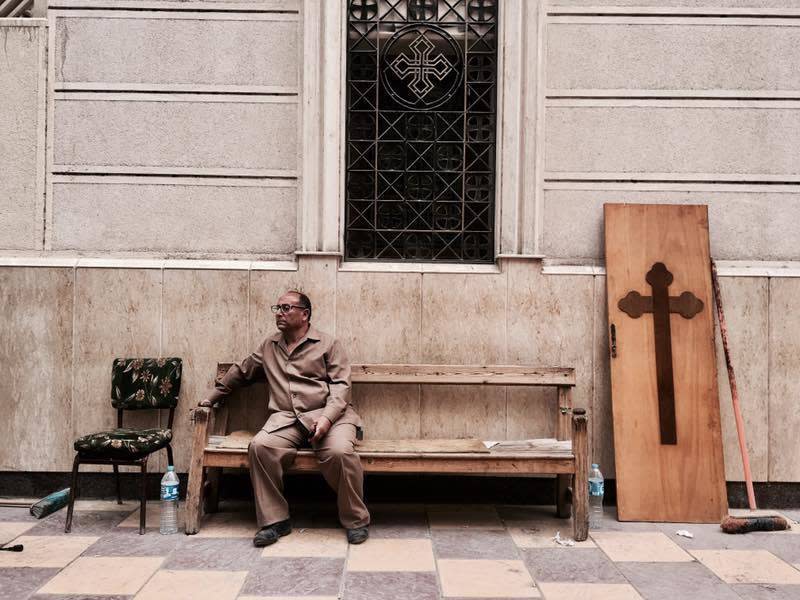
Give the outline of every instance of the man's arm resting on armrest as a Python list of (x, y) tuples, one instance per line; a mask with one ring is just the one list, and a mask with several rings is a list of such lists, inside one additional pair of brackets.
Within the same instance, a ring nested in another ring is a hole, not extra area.
[(258, 350), (239, 363), (233, 364), (223, 376), (215, 380), (214, 388), (207, 397), (199, 402), (197, 406), (208, 407), (220, 405), (231, 394), (238, 389), (259, 381), (266, 381), (266, 375), (263, 366), (262, 353)]

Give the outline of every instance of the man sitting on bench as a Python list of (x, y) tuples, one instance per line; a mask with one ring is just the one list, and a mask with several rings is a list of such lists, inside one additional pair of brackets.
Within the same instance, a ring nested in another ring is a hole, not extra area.
[(269, 419), (248, 446), (250, 473), (254, 491), (259, 529), (253, 540), (255, 547), (271, 545), (291, 532), (288, 504), (283, 495), (283, 473), (294, 461), (298, 448), (309, 445), (314, 449), (324, 478), (337, 494), (339, 521), (346, 530), (349, 544), (360, 544), (368, 538), (369, 514), (363, 500), (363, 472), (360, 460), (355, 451), (356, 429), (362, 421), (349, 402), (351, 383), (349, 361), (340, 343), (336, 339), (311, 327), (312, 304), (306, 295), (296, 291), (287, 291), (272, 308), (279, 332), (266, 338), (255, 352), (229, 369), (226, 374), (215, 382), (215, 388), (199, 406), (213, 406), (240, 387), (267, 380)]

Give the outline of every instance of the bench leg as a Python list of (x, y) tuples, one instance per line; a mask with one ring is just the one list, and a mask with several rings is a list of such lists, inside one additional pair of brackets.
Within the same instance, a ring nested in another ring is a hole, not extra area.
[(569, 487), (573, 476), (569, 474), (558, 474), (556, 481), (556, 498), (557, 516), (560, 518), (570, 518), (570, 500), (569, 496), (570, 492)]
[(210, 467), (206, 469), (206, 481), (207, 491), (205, 501), (205, 513), (214, 513), (218, 512), (219, 498), (219, 491), (222, 468), (218, 467)]
[(185, 534), (190, 535), (196, 534), (199, 529), (199, 524), (203, 514), (204, 452), (207, 440), (209, 413), (209, 408), (196, 408), (193, 414), (194, 429), (189, 469), (189, 476), (187, 488), (185, 520)]
[(575, 471), (572, 498), (572, 511), (574, 530), (574, 540), (583, 541), (588, 538), (588, 444), (587, 419), (584, 409), (574, 409), (573, 414), (573, 453), (575, 457)]

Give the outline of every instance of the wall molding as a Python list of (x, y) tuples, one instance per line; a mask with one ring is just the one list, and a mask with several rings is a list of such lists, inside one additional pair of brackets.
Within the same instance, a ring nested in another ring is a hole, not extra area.
[[(773, 278), (800, 278), (800, 261), (740, 261), (718, 260), (716, 264), (719, 277), (731, 277), (735, 278), (750, 277)], [(542, 272), (548, 275), (576, 275), (605, 276), (606, 272), (604, 264), (599, 264), (603, 261), (591, 265), (562, 263), (554, 260), (544, 260)]]

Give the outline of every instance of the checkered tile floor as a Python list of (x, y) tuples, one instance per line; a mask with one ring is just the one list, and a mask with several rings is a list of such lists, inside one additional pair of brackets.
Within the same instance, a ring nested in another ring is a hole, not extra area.
[[(348, 546), (331, 507), (302, 506), (294, 511), (294, 532), (267, 549), (255, 549), (250, 542), (256, 527), (251, 505), (224, 504), (221, 512), (207, 517), (198, 536), (158, 534), (158, 504), (152, 503), (148, 511), (148, 534), (139, 537), (136, 505), (89, 501), (78, 503), (72, 534), (63, 534), (65, 509), (40, 522), (30, 518), (25, 509), (0, 508), (0, 542), (24, 543), (23, 553), (0, 552), (0, 600), (53, 599), (286, 600), (408, 600), (485, 598), (606, 599), (764, 599), (777, 600), (800, 599), (800, 511), (782, 511), (794, 522), (793, 531), (727, 536), (715, 525), (619, 523), (610, 509), (602, 526), (585, 542), (563, 547), (554, 541), (556, 532), (569, 541), (572, 523), (554, 518), (552, 507), (408, 505), (372, 505), (371, 538), (362, 546)], [(675, 535), (680, 528), (694, 533), (693, 540)]]

